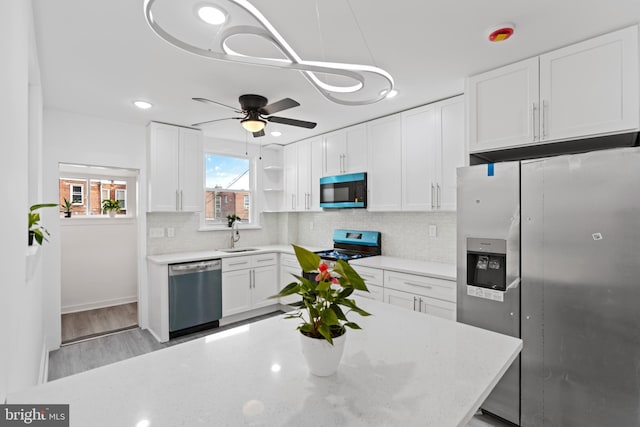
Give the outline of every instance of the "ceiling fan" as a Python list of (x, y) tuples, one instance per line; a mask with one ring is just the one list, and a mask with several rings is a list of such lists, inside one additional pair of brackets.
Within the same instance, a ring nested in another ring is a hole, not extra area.
[(204, 98), (191, 98), (196, 101), (222, 106), (230, 109), (244, 116), (238, 117), (231, 117), (207, 121), (193, 124), (192, 126), (197, 127), (206, 124), (226, 120), (240, 120), (243, 128), (252, 133), (254, 137), (261, 137), (265, 135), (264, 128), (267, 122), (279, 123), (281, 124), (312, 129), (316, 127), (317, 123), (276, 116), (271, 115), (273, 114), (288, 109), (296, 107), (300, 105), (297, 101), (289, 98), (285, 98), (276, 102), (267, 105), (268, 101), (265, 97), (259, 95), (249, 94), (239, 96), (240, 109), (224, 104)]

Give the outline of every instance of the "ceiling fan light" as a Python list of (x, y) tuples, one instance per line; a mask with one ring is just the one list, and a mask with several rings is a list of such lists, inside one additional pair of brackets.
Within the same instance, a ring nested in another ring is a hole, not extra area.
[(265, 125), (266, 125), (266, 121), (259, 119), (253, 119), (249, 118), (241, 121), (243, 128), (250, 132), (259, 132), (264, 129)]
[(226, 20), (226, 16), (224, 12), (217, 8), (212, 6), (204, 6), (199, 8), (197, 12), (200, 19), (205, 22), (211, 25), (218, 25), (223, 24)]

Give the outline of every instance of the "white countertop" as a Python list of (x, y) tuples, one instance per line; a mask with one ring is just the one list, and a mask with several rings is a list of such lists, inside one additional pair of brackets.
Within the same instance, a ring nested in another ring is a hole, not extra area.
[[(268, 245), (266, 246), (250, 246), (258, 250), (253, 251), (239, 252), (234, 252), (230, 253), (223, 250), (197, 251), (191, 252), (183, 252), (148, 256), (147, 259), (152, 262), (158, 264), (168, 264), (186, 262), (209, 259), (213, 259), (229, 257), (245, 256), (271, 252), (287, 253), (291, 254), (295, 253), (291, 245)], [(313, 251), (318, 250), (322, 250), (322, 248), (305, 247), (305, 248)]]
[(451, 264), (423, 261), (406, 259), (386, 256), (375, 256), (373, 257), (363, 258), (351, 261), (350, 264), (363, 266), (412, 274), (424, 275), (437, 278), (456, 281), (456, 264)]
[(338, 374), (320, 379), (309, 374), (301, 353), (296, 321), (279, 316), (234, 329), (235, 335), (223, 332), (8, 395), (7, 403), (70, 403), (70, 426), (134, 427), (143, 419), (149, 420), (151, 427), (174, 426), (411, 426), (415, 425), (445, 427), (465, 425), (521, 350), (522, 340), (373, 301), (362, 300), (361, 305), (375, 315), (365, 318), (353, 314), (352, 318), (364, 328), (360, 331), (349, 330), (344, 354)]

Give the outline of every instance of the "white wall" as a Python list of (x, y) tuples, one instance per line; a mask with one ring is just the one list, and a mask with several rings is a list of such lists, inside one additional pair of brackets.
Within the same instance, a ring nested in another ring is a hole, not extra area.
[(62, 220), (61, 233), (61, 297), (62, 313), (94, 309), (136, 301), (138, 296), (137, 227), (136, 221), (132, 219), (94, 219), (72, 218)]
[(27, 209), (39, 196), (39, 185), (37, 173), (31, 175), (30, 161), (37, 162), (40, 157), (40, 122), (41, 96), (37, 58), (33, 36), (31, 2), (23, 0), (8, 0), (0, 3), (0, 56), (2, 60), (0, 71), (0, 136), (2, 151), (2, 166), (0, 170), (0, 180), (3, 184), (3, 197), (9, 207), (0, 211), (0, 232), (2, 244), (2, 254), (0, 261), (3, 277), (0, 283), (0, 402), (4, 401), (6, 393), (36, 384), (39, 378), (44, 345), (42, 310), (43, 300), (43, 277), (40, 264), (47, 255), (47, 246), (31, 257), (27, 257)]
[[(296, 242), (302, 245), (317, 246), (330, 248), (333, 244), (332, 240), (333, 230), (340, 228), (381, 231), (382, 235), (382, 255), (435, 262), (456, 263), (456, 212), (377, 212), (373, 213), (357, 209), (341, 209), (337, 210), (328, 210), (317, 213), (300, 213), (288, 214), (288, 235), (284, 238), (289, 242)], [(430, 237), (428, 231), (429, 225), (435, 225), (437, 229), (436, 237)]]
[[(44, 109), (44, 159), (43, 164), (44, 196), (45, 200), (58, 200), (59, 163), (66, 163), (109, 166), (119, 168), (136, 169), (140, 171), (139, 182), (146, 183), (145, 166), (145, 151), (146, 131), (144, 126), (135, 125), (50, 109)], [(56, 216), (49, 229), (53, 236), (49, 246), (53, 256), (47, 259), (43, 266), (45, 274), (50, 280), (47, 286), (46, 322), (51, 326), (47, 332), (49, 349), (54, 349), (60, 346), (61, 282), (61, 220)], [(140, 291), (144, 293), (146, 264), (142, 264), (146, 251), (144, 237), (139, 242), (137, 250), (138, 268), (140, 272)], [(146, 212), (146, 193), (144, 185), (140, 185), (138, 193), (139, 203), (139, 212)], [(138, 216), (138, 235), (143, 237), (146, 229), (146, 218), (143, 214)], [(146, 319), (146, 306), (141, 304), (139, 308), (141, 317)]]

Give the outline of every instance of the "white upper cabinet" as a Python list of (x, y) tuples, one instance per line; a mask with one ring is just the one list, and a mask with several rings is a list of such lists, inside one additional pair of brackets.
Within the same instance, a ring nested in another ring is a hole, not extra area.
[(292, 144), (287, 145), (284, 149), (285, 179), (285, 211), (305, 211), (320, 210), (319, 203), (319, 182), (322, 171), (322, 139), (319, 137), (315, 137)]
[(471, 77), (467, 79), (469, 140), (469, 151), (473, 153), (527, 145), (626, 132), (639, 129), (640, 123), (638, 85), (638, 27), (634, 26), (576, 44), (524, 61)]
[(152, 122), (148, 127), (148, 212), (174, 212), (179, 211), (192, 212), (201, 211), (204, 195), (203, 156), (203, 147), (201, 132), (196, 130)]
[(332, 132), (324, 135), (324, 162), (323, 176), (328, 176), (351, 173), (363, 172), (367, 170), (367, 129), (366, 124), (358, 125)]
[(368, 163), (367, 190), (368, 197), (367, 204), (367, 209), (371, 211), (396, 211), (401, 210), (402, 190), (402, 126), (401, 113), (381, 118), (367, 123), (367, 130), (369, 150)]
[(454, 98), (406, 111), (402, 113), (402, 211), (456, 210), (456, 168), (464, 165), (464, 96), (459, 96)]
[(298, 169), (297, 165), (298, 157), (298, 144), (290, 144), (284, 147), (284, 190), (285, 194), (284, 201), (284, 211), (295, 211), (298, 205), (298, 180), (297, 176)]
[(568, 139), (577, 136), (614, 133), (637, 129), (639, 125), (638, 64), (638, 35), (637, 26), (625, 29), (545, 54), (540, 56), (540, 137), (541, 141)]
[(538, 58), (533, 58), (468, 78), (466, 90), (469, 109), (468, 119), (469, 147), (469, 152), (479, 152), (526, 144), (534, 143), (534, 126), (539, 93)]
[(440, 135), (440, 150), (439, 161), (440, 169), (436, 174), (439, 185), (439, 190), (437, 204), (438, 209), (452, 211), (456, 210), (457, 190), (457, 175), (456, 171), (458, 167), (465, 166), (465, 107), (464, 96), (460, 96), (439, 103), (440, 119), (439, 125)]

